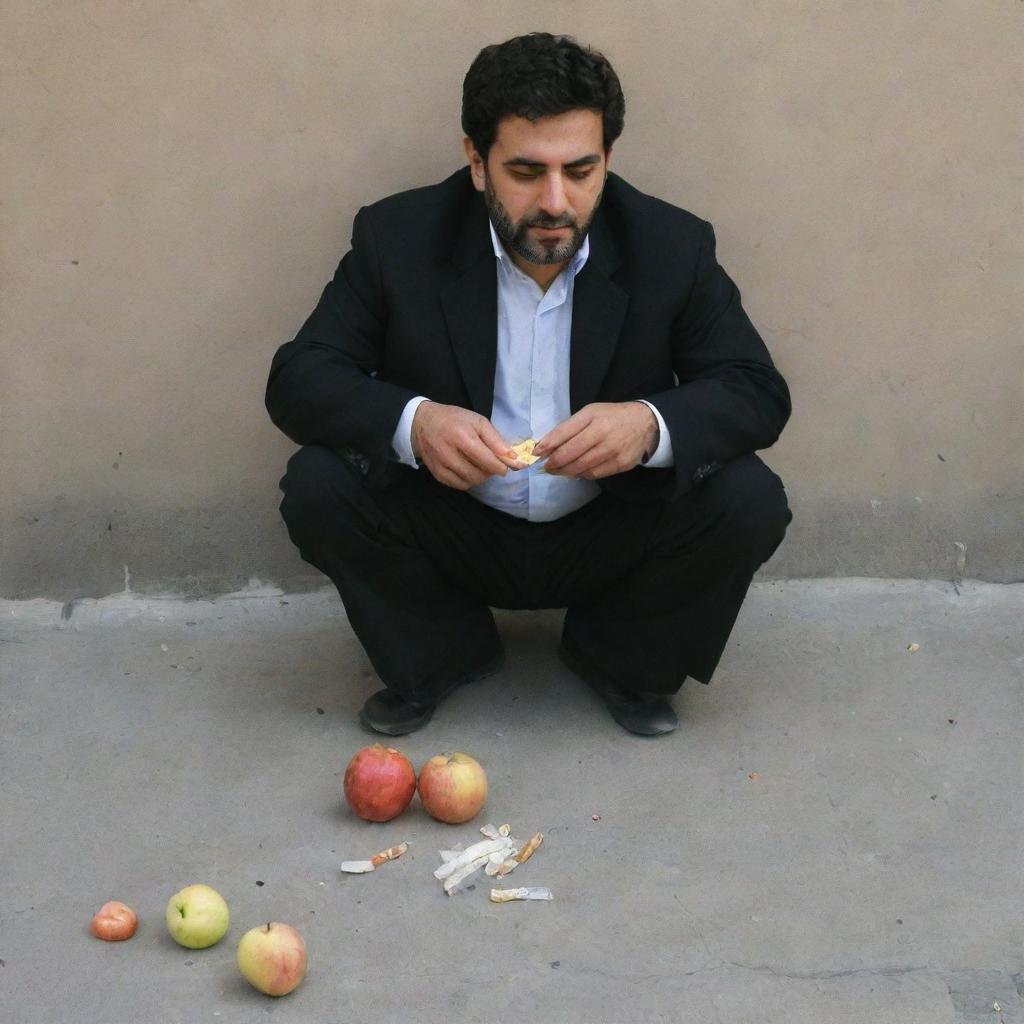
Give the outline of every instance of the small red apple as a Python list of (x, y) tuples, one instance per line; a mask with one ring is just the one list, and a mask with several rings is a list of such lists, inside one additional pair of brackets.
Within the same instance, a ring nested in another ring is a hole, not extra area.
[(416, 772), (410, 761), (396, 749), (376, 744), (359, 750), (348, 764), (344, 777), (343, 787), (347, 803), (359, 817), (369, 821), (382, 822), (390, 820), (402, 812), (409, 804), (416, 789)]
[(486, 801), (488, 790), (487, 778), (482, 766), (470, 755), (460, 752), (436, 755), (427, 761), (420, 771), (418, 784), (421, 802), (429, 814), (442, 822), (454, 824), (468, 821), (480, 811)]
[(119, 941), (131, 938), (136, 932), (138, 920), (135, 912), (123, 902), (117, 901), (108, 901), (99, 910), (92, 919), (90, 930), (95, 937), (108, 941)]

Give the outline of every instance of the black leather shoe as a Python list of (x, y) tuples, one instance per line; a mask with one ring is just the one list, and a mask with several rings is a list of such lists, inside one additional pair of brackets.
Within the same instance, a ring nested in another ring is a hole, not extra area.
[(648, 693), (633, 693), (625, 691), (577, 650), (563, 642), (559, 649), (559, 655), (563, 663), (575, 674), (585, 681), (603, 700), (614, 719), (626, 730), (638, 735), (653, 736), (670, 733), (678, 727), (678, 718), (667, 698), (661, 695)]
[(412, 733), (428, 723), (439, 704), (460, 686), (481, 680), (497, 672), (503, 664), (504, 652), (500, 649), (495, 656), (481, 667), (449, 685), (439, 694), (424, 698), (406, 697), (396, 691), (385, 688), (372, 695), (365, 703), (358, 716), (362, 724), (373, 731), (387, 735), (398, 736)]

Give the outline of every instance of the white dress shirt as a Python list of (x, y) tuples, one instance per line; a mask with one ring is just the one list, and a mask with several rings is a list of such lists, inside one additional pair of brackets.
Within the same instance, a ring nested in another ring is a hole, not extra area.
[[(514, 263), (490, 224), (497, 271), (498, 295), (497, 355), (491, 423), (511, 445), (529, 438), (539, 439), (570, 416), (569, 377), (573, 294), (575, 278), (586, 263), (591, 249), (589, 235), (565, 269), (553, 281), (546, 292)], [(541, 461), (526, 469), (492, 477), (468, 491), (478, 500), (508, 514), (533, 521), (553, 521), (579, 508), (601, 493), (597, 482), (546, 474)], [(417, 397), (406, 404), (391, 443), (398, 460), (416, 467), (411, 441), (412, 421), (419, 404), (429, 398)], [(655, 407), (645, 402), (658, 420), (659, 444), (644, 466), (658, 468), (674, 465), (671, 442), (665, 423)]]

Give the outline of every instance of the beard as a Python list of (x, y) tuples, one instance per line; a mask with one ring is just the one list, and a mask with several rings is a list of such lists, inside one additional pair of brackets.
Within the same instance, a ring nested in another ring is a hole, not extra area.
[[(587, 221), (581, 225), (568, 214), (556, 217), (541, 213), (527, 216), (517, 222), (513, 221), (495, 193), (489, 175), (485, 173), (484, 201), (491, 221), (499, 238), (509, 251), (518, 255), (529, 262), (548, 265), (566, 262), (574, 256), (584, 241), (600, 203), (603, 193), (599, 193)], [(569, 238), (550, 246), (531, 240), (528, 232), (531, 227), (554, 228), (566, 227), (570, 229)]]

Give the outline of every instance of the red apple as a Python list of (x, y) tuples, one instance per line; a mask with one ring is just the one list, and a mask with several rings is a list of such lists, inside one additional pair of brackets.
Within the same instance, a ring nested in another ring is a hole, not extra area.
[(242, 975), (258, 990), (270, 996), (283, 996), (294, 990), (304, 978), (307, 965), (307, 955), (304, 942), (300, 934), (290, 925), (274, 922), (269, 922), (247, 932), (240, 941), (237, 952), (237, 962)]
[(400, 814), (409, 804), (416, 789), (416, 772), (410, 761), (396, 749), (377, 744), (359, 750), (347, 766), (343, 784), (346, 800), (356, 814), (366, 820), (380, 822), (388, 821)]
[(90, 930), (95, 937), (108, 941), (119, 941), (129, 939), (135, 934), (137, 926), (137, 915), (130, 907), (119, 901), (108, 901), (101, 907), (92, 920)]
[(480, 811), (486, 801), (488, 790), (487, 778), (482, 765), (469, 755), (461, 752), (436, 755), (427, 761), (420, 771), (418, 784), (421, 802), (429, 814), (440, 821), (453, 824), (468, 821)]

